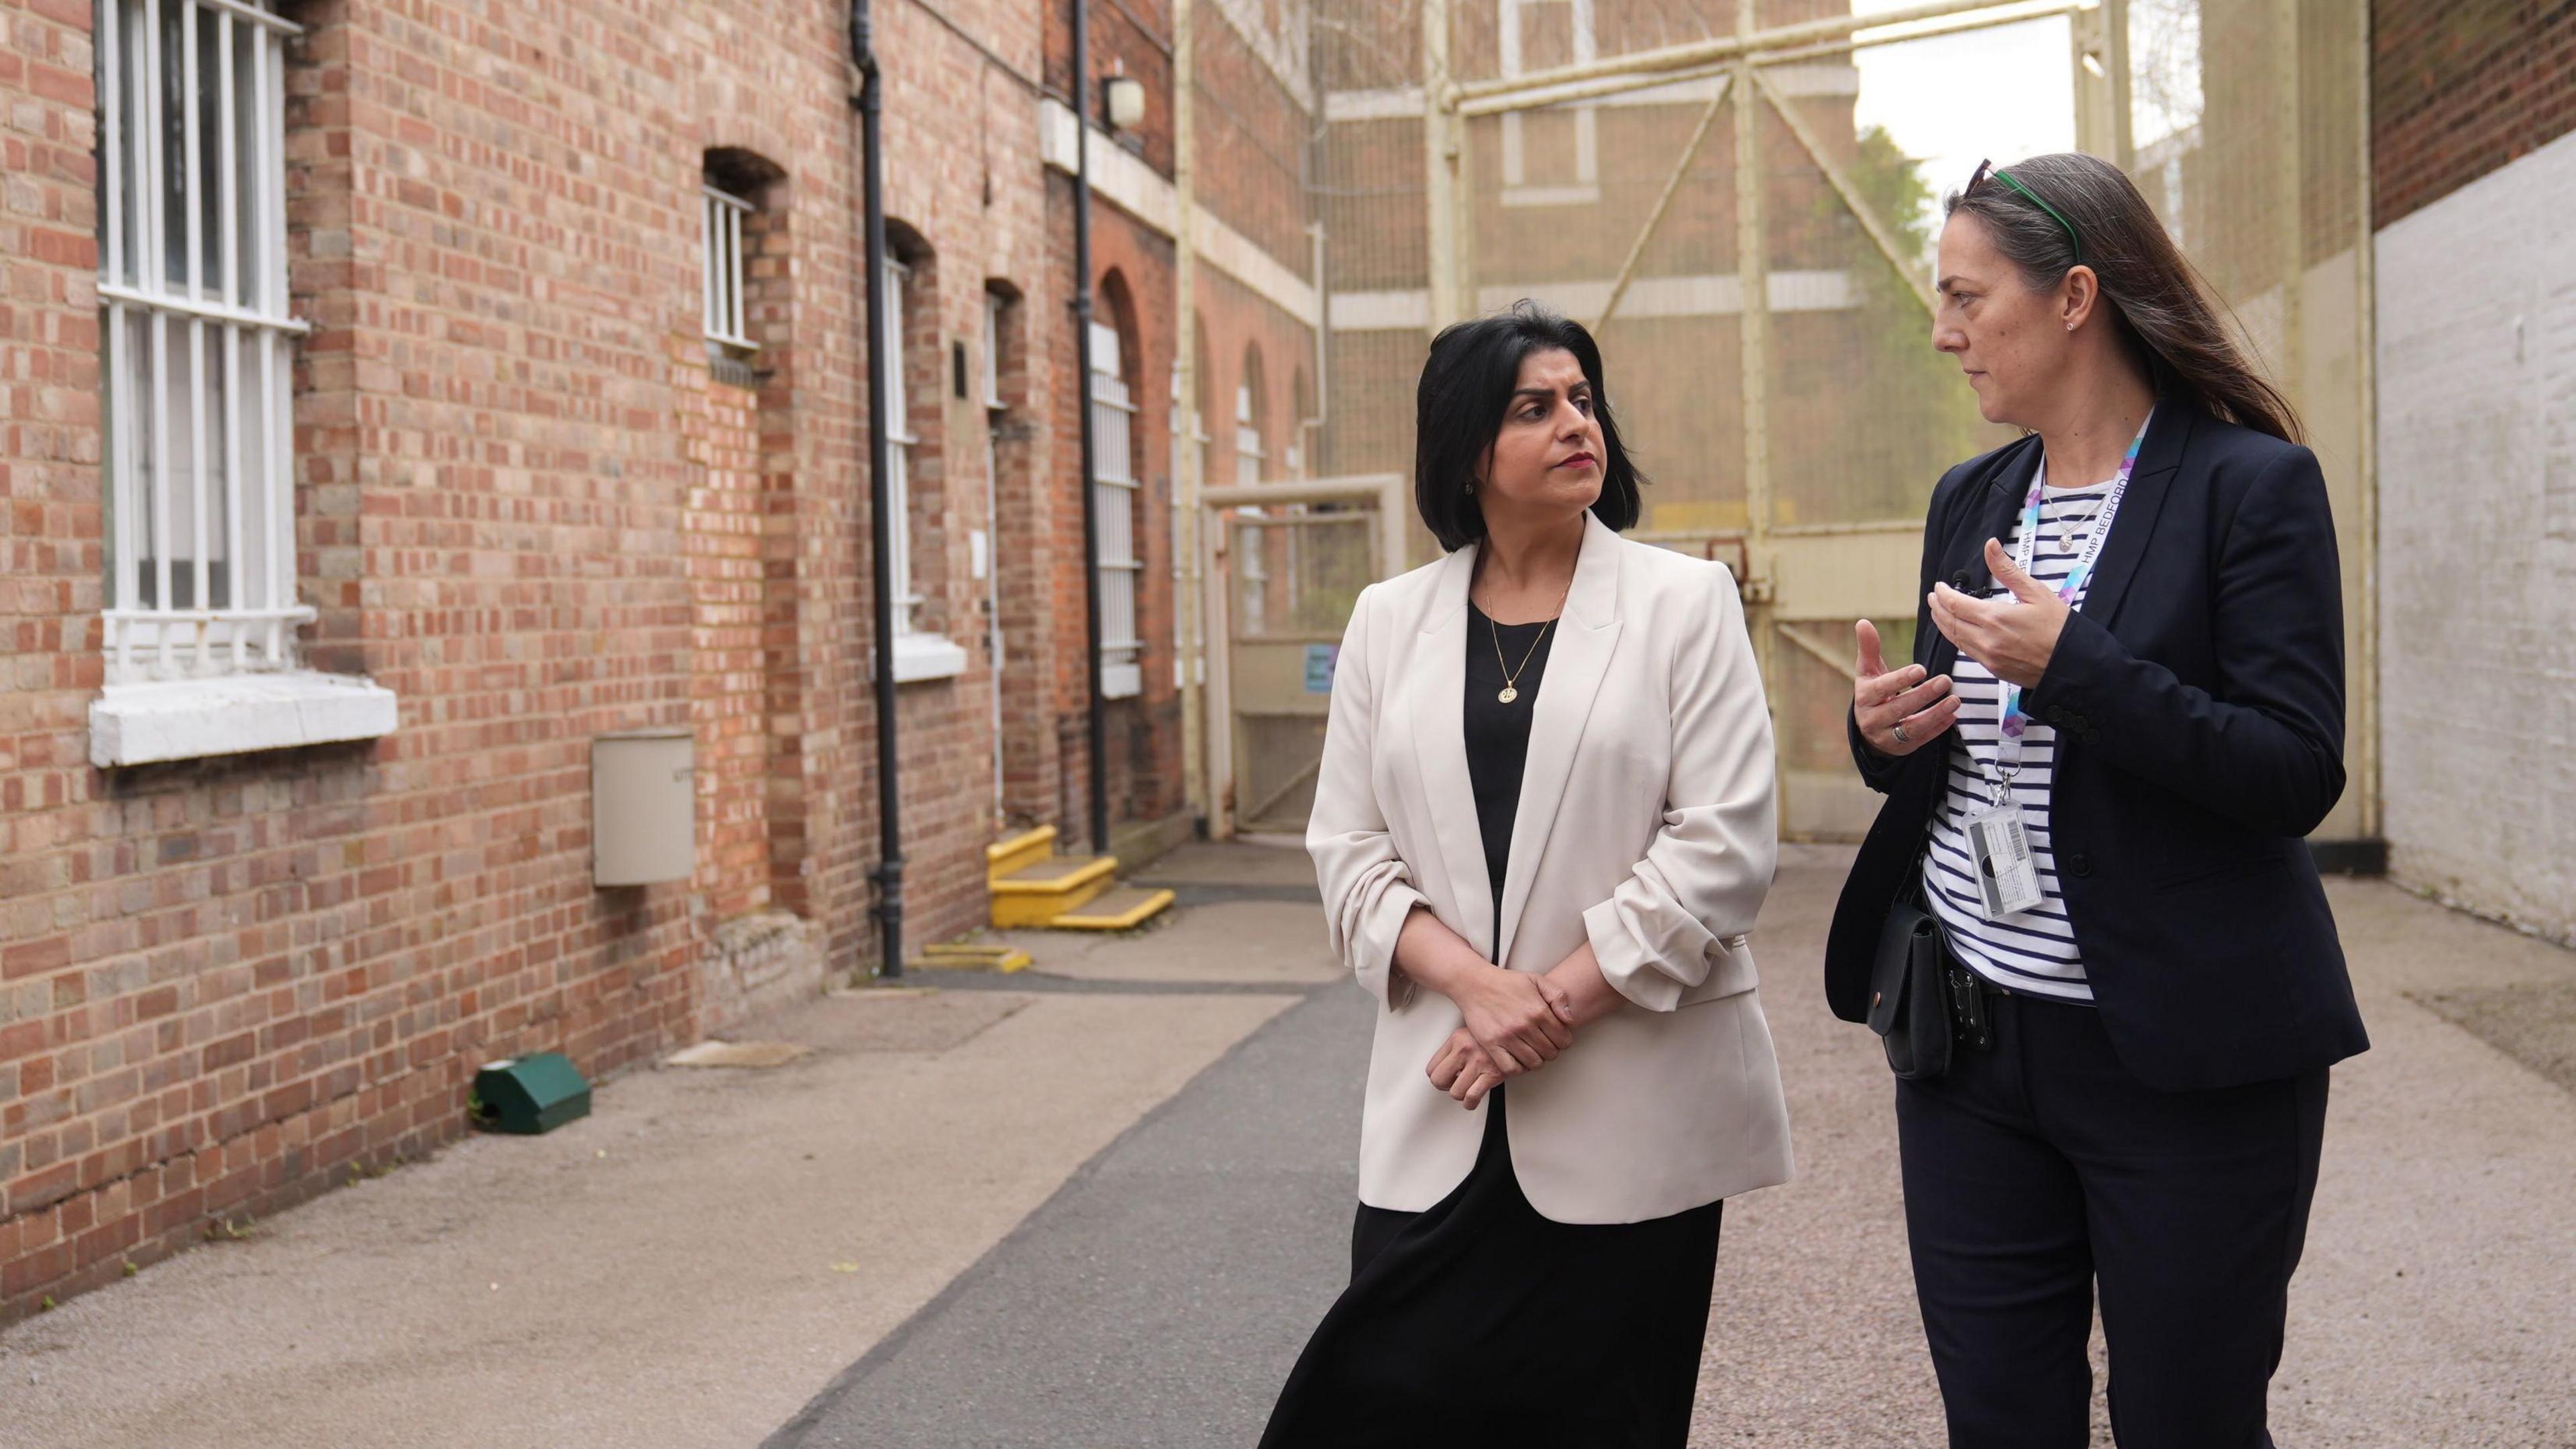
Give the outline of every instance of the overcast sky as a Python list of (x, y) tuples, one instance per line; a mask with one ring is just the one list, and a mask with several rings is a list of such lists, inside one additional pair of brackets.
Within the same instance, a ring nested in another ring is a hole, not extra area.
[[(2061, 16), (1966, 33), (1864, 48), (1855, 53), (1861, 80), (1854, 124), (1884, 126), (1905, 154), (1919, 159), (1937, 195), (1963, 186), (1981, 158), (2001, 165), (2028, 155), (2073, 149), (2074, 132), (2069, 21)], [(1899, 8), (1916, 0), (1853, 0), (1853, 13), (1866, 14)]]

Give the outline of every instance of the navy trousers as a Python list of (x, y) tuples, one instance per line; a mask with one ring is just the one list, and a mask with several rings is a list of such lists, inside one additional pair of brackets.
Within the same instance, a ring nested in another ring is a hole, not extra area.
[(2087, 1350), (2096, 1286), (2110, 1359), (2109, 1412), (2120, 1449), (2270, 1449), (2265, 1397), (2282, 1350), (2288, 1284), (2301, 1254), (2319, 1164), (2328, 1073), (2209, 1091), (2165, 1094), (2146, 1087), (2120, 1065), (2094, 1008), (2017, 994), (1986, 998), (1997, 1036), (1992, 1051), (1958, 1050), (1946, 1078), (1896, 1084), (1907, 1227), (1920, 1304), (1946, 1410), (1952, 1449), (2082, 1449), (2088, 1443), (2091, 1376)]

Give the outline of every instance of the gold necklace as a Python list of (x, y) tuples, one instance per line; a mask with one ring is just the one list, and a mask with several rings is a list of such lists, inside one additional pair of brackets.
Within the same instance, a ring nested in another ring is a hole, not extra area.
[[(1516, 685), (1518, 674), (1525, 671), (1554, 619), (1544, 621), (1519, 667), (1514, 669), (1502, 655), (1499, 637), (1499, 622), (1487, 611), (1489, 630), (1496, 652), (1498, 666), (1505, 672), (1505, 686), (1497, 694), (1498, 702), (1509, 705), (1519, 697)], [(1560, 596), (1557, 614), (1561, 616), (1574, 579), (1570, 576)]]
[(1496, 650), (1498, 666), (1505, 672), (1505, 686), (1497, 693), (1498, 702), (1508, 705), (1516, 701), (1518, 694), (1516, 683), (1518, 674), (1526, 670), (1546, 632), (1553, 622), (1552, 618), (1543, 623), (1519, 667), (1510, 666), (1502, 653), (1499, 638), (1499, 623), (1488, 613), (1489, 631)]

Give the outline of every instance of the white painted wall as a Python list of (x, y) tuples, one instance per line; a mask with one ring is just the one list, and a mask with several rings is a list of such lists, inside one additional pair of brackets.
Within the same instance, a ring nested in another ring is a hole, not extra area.
[(2576, 249), (2567, 226), (2576, 213), (2576, 134), (2568, 135), (2381, 231), (2378, 248), (2381, 627), (2385, 821), (2394, 876), (2463, 907), (2576, 942)]

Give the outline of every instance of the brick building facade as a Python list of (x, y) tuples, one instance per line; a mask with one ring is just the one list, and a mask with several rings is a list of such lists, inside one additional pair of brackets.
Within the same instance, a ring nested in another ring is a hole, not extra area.
[[(607, 1077), (771, 1005), (873, 969), (877, 818), (858, 143), (843, 0), (389, 6), (363, 0), (0, 0), (0, 509), (7, 559), (0, 773), (0, 1321), (186, 1245), (216, 1221), (267, 1212), (462, 1133), (471, 1072), (489, 1058), (553, 1048)], [(884, 82), (886, 203), (903, 385), (893, 442), (905, 492), (898, 724), (909, 940), (952, 938), (984, 919), (984, 845), (1033, 822), (1083, 835), (1088, 761), (1069, 160), (1069, 4), (1051, 0), (876, 4)], [(1126, 178), (1094, 207), (1097, 304), (1133, 411), (1136, 686), (1108, 706), (1115, 843), (1147, 852), (1186, 834), (1174, 617), (1170, 6), (1093, 6), (1094, 70), (1147, 83), (1147, 121), (1131, 135), (1095, 131), (1094, 163)], [(1212, 170), (1200, 209), (1255, 259), (1202, 269), (1202, 333), (1228, 358), (1261, 339), (1270, 435), (1293, 441), (1314, 309), (1279, 280), (1305, 271), (1303, 221), (1262, 219), (1276, 180)], [(696, 864), (689, 880), (605, 890), (591, 882), (592, 740), (657, 727), (695, 738)], [(1202, 0), (1200, 53), (1233, 65), (1283, 8)], [(213, 616), (277, 582), (270, 634)], [(198, 125), (148, 105), (203, 80)], [(1301, 128), (1292, 105), (1270, 112), (1289, 155)]]

